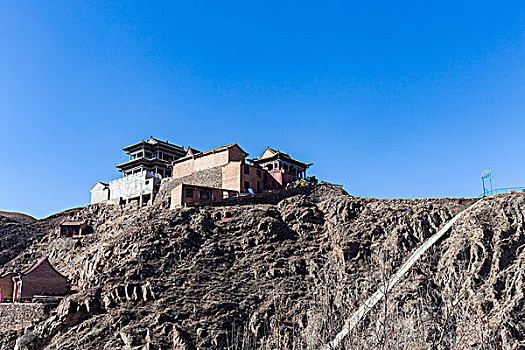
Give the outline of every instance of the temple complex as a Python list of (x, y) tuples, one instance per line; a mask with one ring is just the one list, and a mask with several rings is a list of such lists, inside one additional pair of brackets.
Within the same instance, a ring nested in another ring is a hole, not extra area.
[(127, 204), (134, 203), (140, 206), (153, 203), (159, 191), (161, 200), (166, 197), (171, 198), (170, 207), (174, 208), (184, 204), (228, 198), (245, 194), (252, 194), (281, 189), (299, 179), (307, 179), (306, 171), (312, 164), (299, 161), (280, 151), (267, 147), (260, 157), (253, 159), (247, 159), (248, 153), (235, 143), (222, 146), (203, 152), (191, 147), (186, 148), (150, 137), (150, 139), (122, 148), (129, 158), (129, 160), (116, 166), (124, 177), (107, 183), (99, 182), (91, 189), (91, 203)]
[(288, 184), (294, 182), (298, 179), (307, 179), (306, 171), (312, 164), (299, 161), (286, 154), (268, 147), (259, 158), (249, 160), (245, 158), (249, 155), (238, 144), (234, 143), (204, 152), (199, 152), (189, 149), (186, 156), (172, 162), (172, 177), (163, 181), (171, 181), (172, 185), (170, 207), (175, 208), (184, 204), (222, 199), (243, 194), (253, 194), (265, 191), (282, 189)]

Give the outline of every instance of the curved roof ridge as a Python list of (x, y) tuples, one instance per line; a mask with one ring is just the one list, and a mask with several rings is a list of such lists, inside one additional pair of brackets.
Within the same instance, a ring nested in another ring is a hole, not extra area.
[(26, 275), (33, 271), (39, 266), (46, 260), (47, 260), (47, 256), (45, 256), (38, 259), (37, 260), (30, 268), (25, 271), (20, 274), (22, 275)]

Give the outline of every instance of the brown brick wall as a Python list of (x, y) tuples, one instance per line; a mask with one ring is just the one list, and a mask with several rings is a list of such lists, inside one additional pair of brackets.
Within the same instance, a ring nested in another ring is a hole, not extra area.
[[(171, 191), (171, 200), (170, 209), (174, 209), (184, 204), (193, 203), (203, 202), (207, 202), (213, 199), (214, 200), (228, 198), (236, 194), (235, 192), (231, 191), (224, 190), (216, 188), (207, 188), (198, 186), (194, 186), (185, 184), (181, 184)], [(200, 191), (207, 191), (210, 195), (209, 200), (204, 200), (200, 198)], [(193, 190), (192, 196), (188, 197), (187, 189)]]
[(329, 196), (340, 195), (347, 195), (347, 193), (341, 186), (333, 185), (315, 185), (311, 186), (304, 186), (295, 188), (278, 190), (252, 195), (243, 196), (215, 201), (210, 203), (202, 204), (193, 204), (196, 206), (202, 206), (200, 205), (223, 207), (222, 206), (242, 205), (265, 204), (271, 204), (275, 205), (284, 199), (287, 198), (298, 195), (308, 195), (314, 193), (321, 198), (328, 198)]
[(242, 188), (241, 181), (241, 168), (242, 162), (231, 162), (222, 168), (222, 188), (239, 192), (241, 192)]
[(228, 162), (228, 153), (226, 149), (217, 153), (212, 153), (203, 157), (199, 157), (195, 159), (195, 168), (194, 166), (195, 171), (200, 171), (212, 168), (226, 165)]
[(244, 162), (245, 160), (246, 155), (237, 148), (235, 147), (233, 147), (228, 150), (229, 152), (229, 161), (240, 161)]
[(172, 174), (172, 178), (178, 178), (192, 174), (192, 173), (226, 165), (230, 162), (237, 162), (245, 160), (245, 154), (235, 147), (224, 149), (215, 153), (210, 153), (204, 156), (200, 157), (191, 158), (183, 162), (174, 164)]
[(182, 192), (183, 186), (184, 185), (180, 184), (172, 190), (171, 193), (170, 209), (174, 209), (178, 207), (182, 204), (182, 198), (183, 194)]
[(29, 299), (36, 295), (65, 295), (69, 293), (69, 289), (67, 279), (55, 271), (46, 259), (42, 264), (28, 274), (21, 276), (22, 282), (22, 293), (21, 295), (22, 299)]
[(171, 178), (178, 178), (192, 174), (194, 171), (194, 159), (192, 158), (187, 160), (180, 163), (176, 163), (173, 165), (172, 174)]

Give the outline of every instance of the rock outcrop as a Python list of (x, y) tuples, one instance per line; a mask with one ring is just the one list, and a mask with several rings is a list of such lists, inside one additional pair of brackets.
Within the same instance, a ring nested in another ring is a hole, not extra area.
[[(43, 320), (23, 330), (0, 329), (0, 349), (316, 349), (334, 336), (346, 318), (383, 283), (413, 250), (457, 213), (474, 201), (469, 199), (373, 199), (352, 197), (328, 186), (316, 186), (300, 191), (291, 191), (274, 201), (190, 207), (171, 211), (160, 205), (144, 208), (96, 205), (75, 209), (36, 222), (16, 223), (0, 221), (0, 238), (5, 251), (0, 273), (31, 264), (35, 257), (47, 255), (60, 272), (68, 276), (76, 293), (66, 298)], [(465, 348), (510, 349), (525, 347), (525, 268), (525, 194), (510, 194), (487, 198), (453, 226), (449, 234), (423, 257), (377, 309), (368, 316), (345, 342), (345, 349), (378, 348), (404, 348), (461, 349)], [(77, 240), (59, 237), (56, 228), (60, 220), (68, 217), (87, 219), (93, 228), (93, 234)]]

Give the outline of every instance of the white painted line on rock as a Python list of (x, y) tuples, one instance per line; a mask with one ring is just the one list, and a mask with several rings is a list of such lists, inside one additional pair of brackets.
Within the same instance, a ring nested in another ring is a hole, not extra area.
[(346, 321), (341, 331), (337, 334), (333, 340), (321, 347), (321, 350), (332, 350), (337, 348), (348, 334), (352, 330), (356, 327), (360, 320), (395, 286), (404, 275), (424, 253), (438, 241), (452, 226), (464, 213), (482, 201), (482, 198), (472, 205), (460, 212), (444, 225), (438, 232), (433, 235), (411, 254), (407, 261), (403, 264), (393, 277), (389, 281), (386, 287), (386, 292), (384, 286), (379, 287), (377, 291), (359, 307), (357, 311), (348, 319)]

